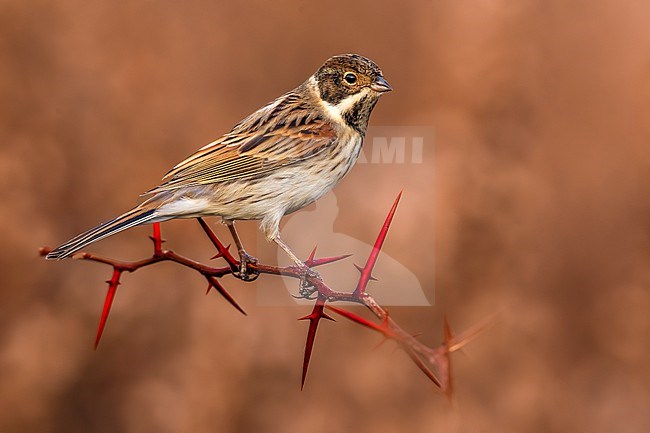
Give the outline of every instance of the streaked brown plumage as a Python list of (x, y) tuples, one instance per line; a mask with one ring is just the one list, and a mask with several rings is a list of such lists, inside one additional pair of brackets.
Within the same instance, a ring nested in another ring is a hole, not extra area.
[(359, 55), (347, 54), (330, 58), (306, 82), (263, 107), (240, 122), (228, 133), (204, 147), (174, 167), (164, 178), (162, 184), (144, 194), (150, 197), (131, 211), (77, 236), (48, 254), (47, 259), (63, 259), (89, 244), (136, 225), (173, 219), (215, 215), (221, 216), (232, 231), (243, 259), (247, 257), (234, 231), (233, 220), (261, 220), (260, 227), (269, 240), (273, 240), (284, 249), (297, 264), (303, 264), (279, 238), (279, 223), (282, 217), (313, 202), (333, 188), (355, 163), (360, 151), (370, 115), (380, 95), (392, 89), (375, 63)]

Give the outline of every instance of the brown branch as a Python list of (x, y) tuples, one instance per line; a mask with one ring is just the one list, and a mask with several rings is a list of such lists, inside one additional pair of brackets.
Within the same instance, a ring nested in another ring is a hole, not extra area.
[[(387, 339), (395, 341), (432, 382), (450, 398), (452, 388), (450, 354), (459, 349), (491, 323), (491, 319), (469, 330), (459, 337), (454, 337), (445, 318), (445, 334), (443, 343), (437, 347), (428, 347), (398, 325), (366, 290), (369, 282), (374, 279), (371, 275), (385, 240), (402, 194), (400, 193), (393, 204), (380, 231), (373, 248), (363, 268), (357, 266), (361, 274), (353, 292), (343, 292), (332, 289), (316, 274), (306, 272), (305, 268), (294, 266), (281, 267), (252, 262), (247, 264), (249, 271), (257, 274), (280, 275), (298, 279), (306, 291), (316, 295), (313, 311), (299, 320), (310, 320), (305, 347), (301, 383), (301, 389), (305, 381), (318, 325), (321, 319), (334, 320), (324, 312), (326, 308), (348, 319), (381, 333)], [(164, 261), (171, 261), (193, 270), (204, 276), (208, 283), (208, 292), (213, 288), (227, 301), (242, 314), (246, 314), (218, 280), (228, 275), (240, 278), (240, 262), (229, 252), (229, 246), (225, 246), (202, 218), (198, 218), (200, 225), (218, 252), (213, 258), (221, 258), (227, 263), (226, 267), (213, 267), (162, 248), (163, 241), (159, 223), (154, 223), (152, 240), (154, 245), (153, 256), (130, 262), (112, 259), (85, 252), (74, 254), (73, 259), (97, 262), (111, 266), (113, 270), (112, 278), (107, 281), (108, 289), (97, 332), (95, 347), (99, 344), (123, 272), (131, 272)], [(325, 304), (346, 301), (366, 306), (381, 322), (375, 323), (349, 311)], [(325, 265), (350, 257), (346, 255), (331, 257), (315, 258), (316, 247), (304, 263), (309, 268)], [(45, 247), (40, 249), (41, 256), (47, 255), (52, 249)]]

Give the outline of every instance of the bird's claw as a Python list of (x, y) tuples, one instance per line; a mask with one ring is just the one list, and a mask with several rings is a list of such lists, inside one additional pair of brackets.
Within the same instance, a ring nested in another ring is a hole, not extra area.
[(302, 294), (296, 295), (291, 295), (293, 298), (298, 299), (313, 300), (317, 300), (318, 298), (318, 296), (313, 296), (314, 291), (311, 294), (307, 292), (303, 293), (302, 293), (302, 289), (301, 292)]
[(306, 266), (301, 269), (301, 274), (299, 290), (299, 295), (295, 297), (303, 299), (314, 300), (318, 297), (312, 297), (318, 290), (316, 286), (311, 281), (318, 280), (322, 280), (322, 279), (319, 273)]
[(304, 280), (322, 280), (320, 273), (306, 266), (302, 269), (302, 274), (301, 279)]
[(239, 269), (237, 272), (233, 272), (234, 276), (242, 281), (251, 282), (255, 280), (259, 277), (259, 272), (255, 270), (250, 269), (249, 266), (251, 264), (258, 264), (258, 259), (244, 252), (240, 252), (240, 260)]

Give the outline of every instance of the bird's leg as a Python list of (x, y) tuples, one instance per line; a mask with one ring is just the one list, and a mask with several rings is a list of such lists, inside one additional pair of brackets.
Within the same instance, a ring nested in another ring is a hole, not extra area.
[(252, 263), (257, 263), (257, 259), (246, 252), (234, 225), (234, 221), (224, 219), (223, 221), (227, 226), (233, 238), (237, 248), (240, 260), (240, 267), (238, 275), (234, 275), (244, 281), (254, 281), (259, 275), (259, 273), (255, 271), (249, 271), (248, 265)]
[(312, 295), (317, 291), (316, 287), (310, 284), (307, 279), (308, 277), (320, 279), (320, 274), (306, 266), (304, 262), (299, 259), (292, 251), (281, 239), (277, 234), (273, 239), (276, 244), (280, 246), (295, 263), (304, 273), (304, 277), (300, 280), (299, 294), (298, 298), (312, 299)]
[(307, 297), (316, 290), (314, 287), (307, 283), (306, 277), (313, 278), (321, 278), (319, 273), (315, 271), (310, 268), (294, 254), (290, 248), (284, 243), (278, 235), (273, 238), (274, 242), (282, 248), (301, 270), (304, 274), (305, 277), (301, 281), (300, 293), (301, 297)]

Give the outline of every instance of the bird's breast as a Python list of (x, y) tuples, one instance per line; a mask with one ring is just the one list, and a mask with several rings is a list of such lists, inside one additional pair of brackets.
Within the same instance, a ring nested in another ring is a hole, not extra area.
[(329, 153), (326, 158), (321, 162), (325, 169), (329, 169), (334, 175), (338, 176), (336, 182), (348, 173), (357, 160), (363, 144), (363, 136), (355, 132), (350, 131), (343, 134), (338, 138), (336, 142), (331, 148)]

